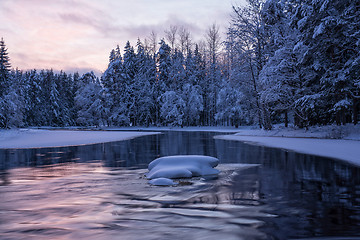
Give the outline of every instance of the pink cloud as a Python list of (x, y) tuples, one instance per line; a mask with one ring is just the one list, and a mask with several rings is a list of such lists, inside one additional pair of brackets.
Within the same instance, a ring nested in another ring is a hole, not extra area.
[[(128, 39), (135, 44), (138, 37), (142, 39), (148, 36), (152, 30), (156, 30), (159, 36), (163, 36), (163, 32), (171, 25), (184, 26), (189, 29), (193, 36), (198, 39), (203, 37), (207, 27), (218, 18), (223, 18), (226, 14), (226, 10), (219, 10), (226, 1), (210, 0), (205, 2), (198, 0), (185, 0), (181, 1), (157, 0), (152, 1), (144, 0), (125, 1), (121, 0), (6, 0), (0, 0), (0, 22), (5, 23), (0, 26), (0, 37), (4, 37), (7, 45), (13, 66), (21, 69), (44, 68), (62, 69), (81, 68), (94, 69), (100, 71), (104, 71), (108, 63), (108, 57), (110, 50), (118, 44), (122, 47)], [(229, 4), (233, 0), (227, 0)], [(224, 21), (221, 19), (215, 22)]]

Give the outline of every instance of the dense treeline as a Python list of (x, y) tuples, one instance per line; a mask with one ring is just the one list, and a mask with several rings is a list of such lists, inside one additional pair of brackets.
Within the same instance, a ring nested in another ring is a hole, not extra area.
[(286, 126), (291, 115), (295, 126), (306, 127), (310, 125), (335, 123), (342, 124), (349, 122), (358, 123), (360, 87), (360, 6), (358, 1), (346, 0), (327, 0), (323, 1), (315, 0), (269, 0), (264, 3), (259, 0), (249, 0), (247, 7), (234, 7), (233, 22), (229, 30), (227, 46), (230, 50), (231, 70), (231, 78), (239, 83), (243, 98), (240, 103), (256, 113), (248, 115), (255, 116), (260, 126), (266, 129), (271, 129), (273, 122), (284, 122)]
[(168, 125), (175, 126), (218, 125), (241, 125), (256, 124), (265, 129), (271, 129), (274, 123), (293, 124), (300, 127), (322, 124), (358, 122), (360, 99), (360, 7), (357, 1), (347, 0), (307, 0), (303, 1), (293, 0), (249, 0), (245, 7), (233, 7), (232, 21), (228, 30), (226, 42), (220, 39), (219, 30), (215, 24), (207, 30), (205, 40), (199, 43), (193, 43), (190, 32), (182, 27), (171, 26), (160, 40), (154, 32), (143, 42), (139, 40), (134, 48), (128, 41), (123, 51), (118, 46), (110, 52), (108, 67), (99, 80), (93, 73), (69, 75), (63, 72), (58, 73), (48, 70), (23, 72), (16, 70), (10, 71), (10, 62), (4, 40), (1, 41), (0, 64), (0, 127), (25, 126), (130, 126)]

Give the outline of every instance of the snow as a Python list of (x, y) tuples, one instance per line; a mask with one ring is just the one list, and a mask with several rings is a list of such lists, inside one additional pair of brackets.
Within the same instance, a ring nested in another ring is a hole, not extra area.
[(156, 178), (151, 180), (150, 179), (149, 184), (156, 186), (173, 186), (178, 184), (171, 179), (167, 178)]
[(263, 136), (239, 135), (239, 133), (234, 135), (228, 135), (216, 136), (215, 139), (231, 140), (242, 141), (248, 143), (289, 150), (298, 152), (308, 154), (339, 159), (343, 160), (356, 165), (360, 165), (360, 141), (339, 139), (320, 139), (310, 138), (288, 137), (275, 137)]
[(26, 129), (18, 129), (14, 130), (0, 130), (0, 148), (32, 148), (55, 147), (59, 147), (79, 145), (100, 143), (107, 142), (127, 140), (142, 136), (156, 134), (160, 134), (157, 132), (140, 132), (106, 131), (84, 131), (62, 130), (48, 130)]
[(166, 178), (189, 178), (197, 176), (204, 176), (215, 175), (219, 174), (219, 170), (213, 168), (218, 165), (219, 161), (217, 158), (207, 156), (193, 155), (179, 155), (177, 156), (169, 156), (158, 158), (149, 163), (148, 167), (149, 173), (145, 176), (149, 179)]
[(282, 125), (275, 125), (271, 131), (264, 130), (253, 127), (242, 127), (238, 130), (236, 135), (249, 136), (289, 137), (306, 138), (334, 139), (359, 140), (360, 140), (360, 126), (355, 126), (350, 124), (343, 126), (332, 125), (322, 126), (314, 126), (307, 129), (304, 128), (302, 129), (291, 127), (286, 128)]

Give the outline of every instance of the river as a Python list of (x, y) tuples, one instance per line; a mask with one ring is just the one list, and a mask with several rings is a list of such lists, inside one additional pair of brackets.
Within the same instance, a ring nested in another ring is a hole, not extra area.
[[(341, 161), (286, 151), (213, 138), (218, 133), (208, 132), (190, 132), (166, 131), (162, 134), (146, 136), (126, 141), (58, 148), (24, 149), (0, 149), (0, 239), (183, 239), (280, 239), (325, 238), (342, 239), (346, 237), (360, 238), (360, 168)], [(221, 162), (217, 168), (222, 171), (217, 179), (196, 178), (187, 180), (183, 179), (177, 187), (160, 187), (150, 186), (144, 177), (148, 163), (159, 156), (198, 154), (217, 157)]]

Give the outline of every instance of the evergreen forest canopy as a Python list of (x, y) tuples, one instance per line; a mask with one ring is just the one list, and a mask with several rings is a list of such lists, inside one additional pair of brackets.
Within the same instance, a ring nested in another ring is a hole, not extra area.
[(134, 48), (128, 41), (122, 53), (119, 46), (111, 51), (108, 67), (99, 80), (93, 73), (87, 73), (82, 76), (78, 74), (55, 73), (51, 70), (32, 71), (11, 70), (10, 60), (4, 40), (0, 41), (0, 128), (31, 126), (166, 126), (252, 125), (256, 124), (265, 129), (271, 129), (274, 123), (291, 123), (300, 127), (307, 127), (313, 125), (357, 123), (360, 109), (360, 7), (359, 1), (346, 0), (249, 0), (245, 7), (233, 6), (232, 20), (227, 32), (227, 40), (221, 40), (218, 27), (214, 24), (208, 29), (204, 42), (193, 44), (189, 30), (182, 27), (171, 26), (160, 41), (153, 32), (144, 42), (138, 41)]

